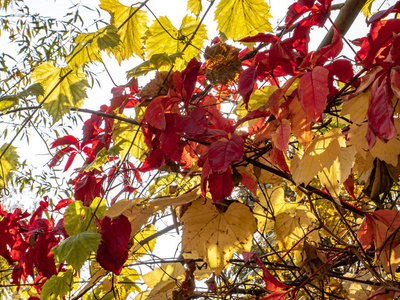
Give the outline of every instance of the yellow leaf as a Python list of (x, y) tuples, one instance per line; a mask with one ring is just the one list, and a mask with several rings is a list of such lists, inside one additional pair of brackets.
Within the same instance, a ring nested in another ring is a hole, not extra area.
[(65, 59), (71, 67), (76, 68), (81, 68), (84, 64), (89, 63), (96, 61), (102, 61), (100, 53), (102, 51), (100, 50), (111, 49), (119, 45), (120, 40), (119, 36), (115, 27), (111, 25), (101, 29), (96, 32), (92, 33), (83, 33), (79, 35), (75, 38), (74, 42), (76, 46), (72, 53)]
[[(252, 111), (256, 110), (261, 107), (266, 103), (273, 92), (279, 88), (276, 86), (266, 86), (261, 89), (259, 89), (253, 92), (250, 97), (248, 104), (248, 111)], [(239, 104), (238, 107), (242, 102), (243, 104), (243, 99)]]
[(281, 187), (273, 187), (264, 190), (264, 192), (259, 191), (259, 203), (255, 203), (253, 211), (254, 215), (258, 222), (257, 224), (261, 231), (262, 232), (266, 232), (274, 230), (274, 225), (273, 216), (276, 216), (282, 213), (287, 213), (293, 215), (298, 204), (285, 201), (284, 189)]
[[(124, 60), (129, 58), (135, 54), (142, 58), (143, 58), (143, 43), (142, 39), (146, 32), (148, 19), (145, 11), (136, 11), (138, 7), (127, 6), (123, 5), (117, 0), (101, 0), (100, 8), (110, 13), (111, 17), (111, 24), (118, 28), (119, 28), (118, 33), (120, 36), (121, 43), (116, 47), (111, 49), (111, 51), (120, 64)], [(135, 13), (130, 19), (129, 17), (135, 12)], [(122, 24), (127, 20), (126, 24)]]
[(184, 52), (182, 58), (176, 58), (175, 65), (178, 70), (182, 70), (190, 60), (198, 55), (203, 47), (204, 42), (207, 38), (207, 33), (204, 24), (201, 24), (192, 40), (191, 37), (198, 26), (199, 22), (196, 18), (186, 15), (183, 19), (179, 30), (174, 27), (169, 19), (166, 17), (161, 16), (150, 26), (148, 32), (149, 36), (146, 42), (147, 59), (151, 58), (153, 54), (157, 54), (166, 53), (168, 56), (182, 51), (189, 40), (191, 39), (190, 44)]
[(202, 5), (201, 0), (188, 0), (187, 3), (187, 10), (191, 11), (194, 15), (199, 16), (201, 11), (202, 11)]
[(360, 124), (366, 120), (367, 118), (368, 105), (370, 96), (370, 89), (367, 90), (367, 91), (356, 96), (355, 97), (343, 102), (341, 114), (340, 115), (344, 117), (349, 115), (349, 118), (353, 123)]
[[(0, 163), (0, 189), (4, 188), (9, 180), (10, 180), (12, 175), (12, 171), (18, 171), (17, 167), (19, 163), (18, 160), (19, 157), (15, 150), (16, 148), (12, 146), (10, 146), (1, 158)], [(0, 149), (0, 154), (2, 154), (5, 150), (9, 144), (4, 144)]]
[(256, 222), (250, 210), (246, 205), (239, 203), (231, 203), (225, 212), (221, 212), (213, 205), (208, 200), (205, 204), (203, 198), (193, 202), (181, 219), (183, 224), (183, 229), (182, 244), (183, 252), (190, 252), (194, 250), (198, 251), (200, 257), (202, 257), (212, 271), (218, 276), (231, 258), (234, 253), (240, 253), (251, 250), (252, 240), (253, 234), (257, 228)]
[(129, 258), (127, 264), (135, 262), (138, 258), (144, 255), (149, 251), (153, 251), (156, 241), (156, 239), (154, 239), (142, 246), (140, 242), (150, 236), (156, 233), (156, 231), (153, 224), (151, 224), (147, 226), (133, 237), (133, 244), (130, 250), (130, 253)]
[[(144, 141), (144, 137), (141, 128), (137, 125), (132, 124), (118, 120), (114, 120), (112, 136), (114, 140), (114, 144), (118, 144), (121, 149), (119, 153), (120, 157), (124, 157), (128, 152), (133, 157), (140, 160), (144, 161), (144, 155), (148, 150), (148, 149)], [(134, 144), (132, 142), (135, 137)]]
[(339, 197), (341, 189), (341, 184), (346, 181), (348, 177), (355, 162), (355, 158), (356, 150), (352, 147), (348, 147), (346, 148), (341, 148), (339, 155), (334, 161), (332, 165), (329, 169), (325, 168), (324, 167), (322, 171), (318, 172), (318, 176), (322, 185), (327, 187), (329, 191), (334, 199), (339, 205), (340, 199)]
[(218, 5), (215, 12), (215, 19), (218, 23), (218, 29), (225, 34), (227, 38), (231, 38), (234, 40), (239, 40), (246, 37), (255, 35), (259, 33), (263, 33), (267, 31), (272, 32), (272, 28), (268, 19), (272, 17), (269, 12), (269, 5), (263, 0), (221, 0)]
[[(145, 299), (169, 299), (165, 297), (165, 293), (175, 288), (179, 288), (179, 282), (185, 279), (185, 274), (186, 270), (181, 263), (162, 263), (161, 268), (157, 268), (149, 273), (142, 275), (141, 276), (148, 287), (152, 289)], [(164, 298), (160, 297), (164, 295)]]
[(308, 147), (301, 158), (299, 153), (296, 155), (298, 159), (292, 160), (291, 169), (293, 179), (298, 185), (302, 183), (308, 184), (316, 174), (324, 168), (330, 168), (334, 161), (338, 156), (341, 150), (341, 148), (346, 146), (345, 138), (340, 129), (334, 128), (323, 135), (316, 137)]
[[(372, 286), (368, 284), (361, 283), (350, 281), (345, 280), (343, 284), (343, 287), (347, 293), (346, 298), (346, 299), (353, 300), (364, 300), (368, 298), (371, 293), (372, 289)], [(374, 278), (368, 270), (363, 270), (356, 274), (350, 273), (343, 274), (345, 275), (343, 276), (350, 278), (362, 281), (366, 281), (368, 280), (373, 281)]]
[(198, 252), (194, 250), (190, 252), (182, 253), (183, 258), (186, 259), (195, 260), (197, 266), (195, 271), (194, 272), (195, 279), (198, 280), (208, 279), (212, 274), (212, 271), (206, 266), (204, 266), (204, 264), (200, 259)]
[(369, 17), (372, 15), (371, 11), (372, 3), (376, 0), (367, 0), (361, 10), (363, 12), (364, 16), (368, 18)]
[(31, 79), (41, 84), (44, 90), (44, 96), (39, 95), (37, 99), (40, 103), (45, 97), (48, 97), (43, 106), (52, 117), (54, 123), (61, 119), (64, 114), (70, 111), (71, 108), (80, 107), (87, 95), (85, 90), (89, 85), (83, 72), (79, 71), (74, 71), (69, 67), (64, 68), (54, 67), (50, 61), (37, 66), (31, 76)]
[[(316, 228), (316, 224), (317, 220), (315, 216), (308, 210), (306, 206), (297, 206), (294, 216), (287, 213), (282, 213), (276, 216), (275, 229), (278, 244), (281, 248), (285, 250), (289, 250), (312, 229)], [(313, 241), (318, 242), (319, 238), (317, 229), (306, 237)], [(301, 250), (302, 242), (293, 249), (297, 250)]]

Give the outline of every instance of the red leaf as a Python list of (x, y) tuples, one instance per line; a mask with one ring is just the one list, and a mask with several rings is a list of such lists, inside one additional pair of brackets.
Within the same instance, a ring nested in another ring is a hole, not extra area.
[[(252, 257), (257, 265), (262, 268), (263, 274), (263, 279), (266, 284), (266, 289), (270, 291), (278, 291), (284, 289), (290, 288), (291, 287), (281, 282), (274, 277), (268, 270), (265, 266), (265, 265), (258, 256), (257, 254), (250, 252), (243, 252), (243, 255), (247, 261)], [(270, 298), (273, 299), (275, 298)]]
[(219, 173), (211, 173), (208, 178), (208, 185), (210, 192), (212, 196), (213, 203), (214, 203), (222, 199), (231, 195), (233, 188), (233, 183), (231, 177), (232, 172), (230, 168), (228, 168), (225, 172), (221, 174)]
[(256, 81), (257, 73), (257, 66), (250, 66), (250, 67), (243, 71), (239, 76), (238, 89), (239, 94), (243, 97), (243, 101), (245, 104), (247, 109), (249, 99), (253, 91), (253, 88)]
[(64, 155), (72, 151), (76, 152), (76, 149), (72, 147), (67, 147), (58, 151), (51, 161), (51, 163), (49, 165), (50, 168), (55, 166), (61, 160)]
[[(369, 100), (369, 104), (367, 113), (368, 121), (368, 131), (386, 143), (388, 141), (396, 135), (396, 129), (395, 129), (393, 116), (394, 112), (394, 108), (391, 100), (393, 95), (390, 85), (388, 76), (385, 76), (383, 80), (380, 83), (378, 78), (372, 85), (371, 90), (371, 95)], [(372, 148), (374, 143), (374, 140), (369, 140), (369, 147)]]
[(271, 34), (260, 33), (254, 36), (244, 38), (239, 41), (242, 42), (256, 42), (267, 43), (271, 43), (274, 41), (278, 40), (280, 39), (276, 36)]
[(73, 136), (71, 135), (67, 135), (69, 136), (66, 136), (56, 139), (51, 148), (54, 148), (58, 146), (69, 145), (73, 144), (74, 145), (79, 143), (77, 139)]
[(67, 206), (75, 200), (69, 199), (63, 199), (59, 201), (56, 206), (54, 210), (58, 211), (59, 210)]
[(316, 66), (312, 71), (305, 74), (301, 77), (298, 86), (298, 92), (299, 100), (306, 114), (315, 122), (316, 122), (325, 109), (327, 101), (327, 96), (329, 93), (328, 83), (328, 79), (329, 71), (325, 68), (320, 66)]
[(398, 66), (391, 68), (390, 79), (391, 89), (397, 98), (400, 98), (400, 70), (399, 66)]
[(190, 112), (190, 116), (185, 116), (177, 115), (175, 118), (175, 124), (176, 128), (186, 136), (190, 138), (195, 138), (196, 135), (203, 134), (207, 130), (208, 120), (207, 122), (206, 111), (202, 108), (197, 108)]
[(55, 237), (54, 233), (49, 233), (47, 234), (40, 234), (35, 243), (36, 261), (37, 262), (36, 266), (39, 272), (41, 272), (43, 276), (49, 278), (53, 275), (57, 274), (57, 271), (54, 258), (54, 254), (50, 250), (59, 243), (58, 239)]
[(151, 171), (149, 170), (157, 169), (165, 165), (167, 158), (163, 150), (159, 148), (158, 148), (151, 152), (151, 153), (145, 160), (144, 164), (138, 169), (142, 172)]
[(201, 66), (201, 63), (197, 61), (197, 60), (193, 58), (189, 63), (186, 68), (186, 69), (182, 71), (183, 83), (183, 89), (185, 90), (185, 94), (184, 97), (187, 102), (191, 97), (197, 80), (197, 76)]
[(275, 132), (272, 136), (272, 140), (276, 148), (282, 151), (286, 151), (287, 149), (290, 138), (291, 130), (290, 122), (286, 119), (283, 119), (279, 124)]
[(311, 10), (311, 8), (314, 4), (314, 0), (310, 0), (306, 1), (300, 1), (296, 2), (289, 7), (288, 10), (285, 21), (286, 21), (286, 26), (287, 28), (291, 26), (295, 21), (305, 13)]
[(352, 172), (343, 184), (346, 190), (350, 195), (351, 196), (355, 199), (357, 198), (354, 194), (354, 175)]
[(213, 172), (224, 172), (228, 169), (229, 165), (233, 162), (242, 160), (244, 153), (244, 141), (238, 134), (233, 134), (229, 140), (220, 140), (212, 144), (209, 150), (208, 155), (210, 165)]
[(339, 80), (340, 81), (344, 82), (348, 82), (348, 80), (354, 76), (353, 68), (351, 62), (347, 60), (343, 59), (340, 59), (336, 60), (330, 64), (324, 66), (330, 71), (330, 77), (336, 76)]
[(284, 171), (290, 173), (290, 171), (285, 159), (284, 153), (282, 152), (286, 152), (286, 150), (284, 151), (278, 150), (278, 149), (274, 147), (270, 152), (271, 158), (272, 163), (277, 165)]
[(374, 224), (375, 220), (374, 219), (371, 215), (365, 214), (365, 217), (362, 222), (357, 233), (357, 237), (361, 244), (364, 249), (368, 249), (372, 244), (374, 240)]
[(166, 127), (166, 121), (164, 113), (165, 109), (165, 105), (168, 99), (168, 98), (163, 96), (159, 96), (151, 101), (149, 105), (147, 106), (144, 118), (150, 125), (160, 130), (164, 130)]
[(108, 217), (105, 217), (102, 222), (100, 234), (102, 235), (102, 241), (97, 252), (97, 260), (103, 268), (116, 274), (120, 273), (128, 257), (128, 249), (127, 249), (131, 233), (131, 226), (129, 221), (126, 216), (121, 215), (112, 220)]
[(291, 292), (289, 291), (277, 291), (263, 297), (261, 300), (282, 300), (286, 299), (286, 296)]

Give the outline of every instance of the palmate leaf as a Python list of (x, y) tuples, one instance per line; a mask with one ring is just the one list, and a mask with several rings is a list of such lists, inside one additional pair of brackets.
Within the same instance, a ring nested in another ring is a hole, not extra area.
[(239, 40), (246, 37), (256, 35), (259, 33), (263, 33), (267, 31), (272, 32), (272, 28), (268, 19), (272, 17), (269, 12), (269, 5), (263, 0), (221, 0), (218, 5), (215, 12), (215, 19), (218, 23), (218, 29), (225, 34), (226, 37), (235, 40)]
[(69, 204), (65, 212), (64, 226), (66, 231), (70, 236), (78, 234), (87, 230), (91, 230), (95, 231), (97, 228), (93, 221), (93, 219), (89, 226), (89, 222), (92, 218), (92, 209), (88, 207), (83, 206), (81, 201), (77, 200)]
[(188, 0), (187, 3), (187, 10), (191, 11), (194, 15), (199, 16), (201, 11), (202, 11), (202, 5), (201, 0)]
[[(4, 188), (6, 184), (11, 178), (11, 171), (15, 170), (16, 171), (19, 164), (18, 159), (19, 157), (15, 150), (16, 148), (11, 146), (7, 150), (2, 157), (0, 161), (0, 188)], [(0, 149), (0, 155), (4, 152), (8, 144), (4, 144)]]
[(73, 70), (69, 67), (64, 68), (54, 67), (49, 61), (38, 66), (31, 75), (31, 79), (40, 84), (44, 90), (44, 94), (37, 97), (38, 102), (42, 101), (44, 97), (48, 97), (43, 106), (52, 117), (54, 123), (61, 119), (64, 114), (70, 111), (71, 108), (75, 107), (79, 107), (83, 104), (83, 99), (87, 97), (86, 90), (85, 90), (89, 85), (83, 72)]
[(50, 300), (61, 299), (70, 292), (70, 288), (72, 281), (73, 277), (73, 273), (71, 269), (70, 269), (65, 272), (61, 272), (57, 275), (58, 276), (54, 275), (48, 280), (44, 284), (40, 295), (42, 300)]
[(89, 257), (91, 252), (96, 251), (100, 243), (101, 239), (101, 234), (93, 231), (85, 231), (69, 237), (63, 241), (52, 250), (57, 258), (59, 259), (59, 262), (66, 262), (79, 272), (84, 263)]
[(85, 64), (90, 63), (96, 61), (101, 61), (101, 56), (100, 54), (101, 50), (112, 49), (120, 44), (120, 39), (115, 26), (110, 25), (95, 32), (91, 33), (84, 33), (77, 36), (74, 41), (76, 45), (77, 45), (73, 51), (65, 60), (74, 68), (83, 66)]
[[(179, 30), (174, 27), (168, 18), (162, 16), (150, 26), (148, 32), (149, 36), (146, 43), (147, 58), (150, 59), (155, 54), (166, 53), (168, 56), (182, 51), (196, 29), (199, 22), (196, 18), (186, 15), (183, 19)], [(178, 70), (182, 70), (190, 60), (198, 55), (203, 47), (204, 42), (207, 38), (207, 32), (204, 24), (201, 24), (196, 33), (194, 38), (191, 41), (189, 47), (185, 50), (182, 59), (177, 57), (175, 65)]]
[[(110, 50), (121, 65), (122, 60), (128, 59), (133, 55), (137, 55), (143, 58), (143, 46), (142, 37), (144, 36), (147, 29), (147, 25), (148, 19), (145, 11), (137, 11), (130, 19), (129, 17), (138, 9), (135, 7), (131, 7), (123, 5), (117, 0), (101, 0), (100, 8), (110, 13), (111, 17), (111, 24), (118, 28), (118, 32), (121, 42), (119, 46)], [(129, 18), (129, 19), (120, 29), (119, 27)]]
[(199, 255), (208, 264), (209, 268), (219, 276), (227, 263), (235, 253), (240, 253), (243, 251), (250, 251), (252, 243), (253, 234), (257, 229), (257, 225), (252, 213), (246, 205), (239, 203), (232, 203), (225, 212), (221, 212), (208, 200), (206, 204), (203, 198), (193, 202), (181, 219), (183, 224), (183, 228), (182, 247), (184, 252), (198, 251)]

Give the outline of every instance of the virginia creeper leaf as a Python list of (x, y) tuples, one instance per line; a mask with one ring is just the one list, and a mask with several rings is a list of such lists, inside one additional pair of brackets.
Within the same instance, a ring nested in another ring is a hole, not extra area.
[(225, 172), (231, 163), (233, 162), (242, 160), (244, 151), (244, 142), (242, 138), (237, 134), (233, 134), (229, 140), (220, 140), (212, 144), (210, 148), (208, 153), (209, 161), (211, 168), (213, 172)]
[(119, 46), (115, 47), (110, 50), (121, 65), (122, 60), (129, 59), (133, 54), (143, 57), (143, 44), (142, 37), (144, 36), (147, 29), (147, 24), (148, 20), (146, 12), (141, 10), (137, 11), (137, 7), (123, 5), (117, 0), (101, 0), (100, 8), (110, 13), (111, 17), (111, 24), (115, 26), (118, 30), (121, 42)]
[(272, 32), (272, 28), (268, 19), (272, 17), (269, 12), (269, 5), (263, 0), (221, 0), (217, 6), (215, 13), (215, 19), (218, 23), (218, 29), (225, 34), (226, 37), (235, 40), (239, 40), (249, 36), (253, 36), (259, 33), (263, 33), (266, 31)]
[(328, 83), (328, 79), (329, 71), (325, 68), (320, 66), (316, 66), (312, 72), (308, 72), (301, 77), (298, 86), (298, 96), (301, 104), (306, 114), (315, 122), (316, 122), (325, 109), (327, 101), (327, 97), (329, 93)]
[(79, 71), (75, 71), (68, 67), (63, 68), (55, 67), (49, 61), (36, 67), (31, 76), (34, 81), (41, 84), (44, 90), (43, 96), (39, 95), (37, 98), (38, 102), (44, 101), (44, 97), (48, 97), (44, 103), (43, 106), (52, 117), (54, 123), (61, 119), (64, 114), (70, 111), (71, 108), (80, 107), (87, 95), (85, 90), (89, 85), (83, 72)]
[(52, 250), (55, 255), (59, 260), (59, 262), (66, 262), (79, 272), (85, 261), (89, 259), (90, 253), (96, 251), (99, 245), (101, 240), (101, 236), (99, 233), (92, 231), (85, 231), (80, 233), (73, 235), (69, 237), (63, 241)]

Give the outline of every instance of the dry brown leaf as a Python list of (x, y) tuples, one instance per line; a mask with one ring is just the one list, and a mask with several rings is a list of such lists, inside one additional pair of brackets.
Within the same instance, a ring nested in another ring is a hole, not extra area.
[(221, 212), (207, 200), (206, 204), (203, 198), (192, 203), (181, 219), (183, 224), (183, 229), (182, 244), (183, 252), (190, 252), (196, 250), (208, 265), (209, 268), (219, 276), (221, 272), (232, 257), (234, 253), (240, 253), (251, 250), (253, 234), (257, 229), (256, 222), (251, 211), (246, 205), (239, 203), (231, 203), (225, 212)]

